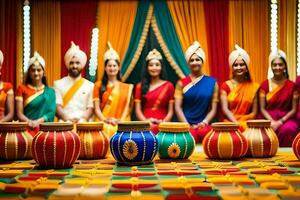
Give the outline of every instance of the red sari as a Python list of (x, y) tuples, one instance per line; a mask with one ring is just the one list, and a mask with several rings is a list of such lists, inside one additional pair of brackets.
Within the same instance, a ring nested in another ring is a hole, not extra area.
[[(298, 98), (298, 93), (295, 86), (295, 83), (289, 80), (287, 80), (280, 85), (272, 88), (270, 87), (271, 83), (271, 80), (265, 80), (260, 87), (260, 96), (265, 96), (266, 100), (266, 105), (265, 109), (271, 116), (275, 120), (279, 120), (287, 114), (292, 108), (292, 104), (293, 98)], [(294, 139), (298, 132), (298, 125), (295, 117), (292, 117), (283, 123), (276, 131), (279, 141), (281, 147), (290, 147)]]
[[(144, 96), (143, 103), (142, 108), (143, 106), (143, 113), (146, 118), (153, 118), (157, 119), (162, 120), (167, 116), (168, 112), (169, 104), (174, 102), (174, 87), (172, 83), (168, 81), (166, 81), (160, 86), (152, 90), (147, 92)], [(135, 90), (135, 102), (141, 102), (142, 98), (142, 92), (141, 83), (138, 83)], [(158, 133), (158, 125), (152, 123), (151, 127), (151, 131), (156, 134)]]
[(4, 117), (6, 113), (6, 100), (8, 95), (13, 95), (13, 88), (12, 84), (5, 82), (0, 82), (0, 119), (4, 118)]

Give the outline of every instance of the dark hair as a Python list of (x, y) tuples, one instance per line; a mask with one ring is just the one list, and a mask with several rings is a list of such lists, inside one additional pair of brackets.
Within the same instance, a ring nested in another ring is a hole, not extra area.
[[(142, 96), (142, 105), (143, 103), (144, 97), (147, 92), (148, 92), (150, 85), (151, 78), (149, 73), (148, 70), (148, 66), (150, 61), (149, 59), (143, 67), (141, 75), (141, 80)], [(161, 72), (159, 76), (162, 80), (167, 80), (166, 71), (163, 65), (162, 60), (159, 60), (159, 61), (161, 65)]]
[[(102, 78), (101, 85), (99, 93), (100, 94), (99, 98), (101, 99), (103, 94), (106, 90), (107, 85), (108, 81), (108, 76), (105, 70), (104, 69), (104, 74)], [(120, 82), (121, 80), (120, 70), (119, 69), (117, 76), (117, 78)], [(109, 63), (110, 59), (106, 59), (108, 60), (105, 60), (104, 64), (106, 68), (108, 61)], [(120, 62), (118, 60), (114, 60), (118, 65), (119, 66), (120, 66)]]
[[(285, 70), (284, 75), (287, 79), (289, 79), (288, 68), (286, 60), (281, 56), (277, 58), (280, 58), (282, 60), (285, 66)], [(273, 63), (276, 58), (271, 61), (271, 65), (273, 65)]]
[[(32, 84), (33, 82), (29, 74), (29, 72), (31, 68), (33, 65), (30, 65), (27, 71), (25, 78), (25, 84)], [(41, 65), (44, 72), (44, 76), (42, 78), (42, 83), (46, 86), (48, 86), (47, 81), (45, 74), (45, 71), (43, 66)]]
[[(244, 78), (245, 78), (246, 81), (251, 82), (252, 81), (248, 67), (248, 66), (244, 60), (245, 59), (242, 59), (246, 66), (247, 71)], [(233, 73), (233, 69), (232, 72), (232, 77), (234, 77)], [(236, 61), (235, 61), (232, 66), (234, 65)]]

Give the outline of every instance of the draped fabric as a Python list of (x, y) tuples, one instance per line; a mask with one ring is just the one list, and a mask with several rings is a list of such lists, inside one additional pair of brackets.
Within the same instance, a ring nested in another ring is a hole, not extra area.
[(182, 78), (190, 73), (190, 71), (184, 56), (184, 54), (175, 29), (170, 12), (169, 12), (167, 4), (165, 0), (159, 1), (153, 1), (154, 9), (154, 14), (155, 18), (152, 19), (151, 24), (164, 54), (172, 67), (176, 72), (179, 77)]
[[(170, 11), (172, 18), (173, 23), (175, 27), (177, 34), (183, 50), (184, 51), (196, 40), (200, 42), (201, 46), (204, 50), (206, 57), (210, 57), (208, 50), (207, 43), (206, 29), (206, 25), (204, 13), (203, 1), (191, 1), (179, 0), (177, 1), (167, 1), (168, 7)], [(210, 74), (209, 63), (209, 59), (207, 59), (203, 66), (203, 72), (206, 74)]]
[[(68, 74), (68, 71), (64, 63), (64, 56), (66, 52), (71, 46), (71, 41), (74, 41), (76, 45), (79, 45), (81, 50), (87, 54), (87, 58), (89, 59), (91, 40), (92, 30), (95, 26), (96, 19), (97, 5), (97, 1), (93, 0), (88, 0), (84, 1), (77, 0), (73, 1), (61, 1), (61, 61), (61, 76), (64, 76)], [(83, 77), (85, 77), (88, 66), (88, 61), (86, 67), (82, 72)]]
[(288, 67), (289, 77), (291, 80), (295, 80), (297, 75), (296, 68), (296, 16), (297, 10), (296, 1), (282, 0), (280, 0), (278, 3), (279, 16), (278, 21), (278, 48), (283, 50), (287, 55), (287, 63)]
[(4, 1), (0, 1), (0, 50), (3, 52), (4, 60), (2, 67), (2, 80), (5, 81), (12, 83), (14, 85), (16, 85), (16, 79), (15, 81), (16, 73), (16, 67), (15, 69), (16, 63), (16, 41), (17, 31), (16, 27), (17, 21), (16, 8), (17, 10), (18, 1), (6, 1), (2, 0)]
[(227, 0), (220, 1), (216, 0), (204, 0), (203, 5), (204, 5), (204, 9), (206, 24), (207, 36), (208, 46), (208, 50), (210, 57), (208, 58), (210, 63), (210, 75), (216, 78), (219, 83), (223, 82), (227, 80), (229, 76), (228, 58), (229, 50), (228, 44), (229, 24), (228, 20), (229, 8), (229, 1)]
[(32, 39), (32, 55), (34, 51), (38, 51), (40, 55), (44, 58), (46, 63), (45, 72), (47, 79), (49, 85), (53, 85), (53, 81), (61, 78), (61, 24), (60, 2), (53, 0), (43, 1), (35, 0), (31, 2), (31, 9), (32, 23), (31, 27), (32, 33), (31, 37)]
[(136, 15), (132, 32), (129, 45), (122, 63), (121, 72), (123, 80), (126, 80), (132, 71), (134, 69), (137, 62), (144, 46), (148, 32), (151, 18), (153, 13), (153, 7), (150, 6), (150, 2), (146, 0), (147, 1), (141, 1), (139, 2)]
[[(124, 60), (125, 54), (127, 49), (133, 50), (128, 47), (133, 28), (134, 23), (136, 16), (138, 1), (99, 1), (98, 5), (97, 18), (97, 26), (99, 29), (98, 55), (98, 65), (97, 76), (98, 80), (101, 80), (104, 70), (104, 54), (107, 49), (107, 41), (110, 41), (113, 47), (119, 54), (121, 62), (125, 61)], [(139, 25), (143, 25), (143, 23)]]
[[(230, 51), (234, 49), (234, 44), (239, 44), (243, 48), (249, 53), (251, 59), (249, 67), (251, 71), (251, 77), (255, 82), (260, 83), (266, 79), (268, 70), (268, 58), (270, 51), (270, 18), (269, 5), (269, 1), (252, 0), (250, 1), (234, 0), (230, 0), (229, 3), (229, 47)], [(258, 19), (260, 20), (253, 20)]]

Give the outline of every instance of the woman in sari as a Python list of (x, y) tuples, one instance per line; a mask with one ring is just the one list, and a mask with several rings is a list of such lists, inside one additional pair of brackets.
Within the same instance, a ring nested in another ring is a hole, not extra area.
[(298, 132), (298, 125), (295, 117), (297, 110), (299, 95), (297, 91), (294, 83), (288, 79), (288, 72), (286, 59), (286, 55), (283, 51), (279, 50), (271, 53), (269, 57), (269, 62), (273, 73), (273, 77), (262, 82), (259, 92), (259, 102), (261, 114), (265, 119), (271, 120), (271, 126), (277, 134), (279, 141), (279, 145), (282, 147), (290, 147), (294, 139)]
[(229, 121), (241, 124), (241, 130), (245, 130), (246, 126), (246, 121), (255, 118), (257, 113), (258, 107), (257, 93), (259, 85), (251, 80), (248, 66), (249, 66), (250, 59), (248, 53), (237, 45), (235, 45), (235, 50), (230, 53), (229, 58), (229, 64), (232, 68), (232, 79), (229, 80), (223, 83), (220, 89), (220, 97), (222, 110), (225, 116), (224, 121)]
[(104, 131), (109, 137), (116, 132), (117, 128), (117, 123), (120, 121), (130, 121), (132, 104), (132, 95), (133, 85), (124, 83), (121, 82), (120, 71), (120, 61), (119, 56), (115, 50), (111, 46), (108, 41), (109, 50), (104, 54), (105, 65), (104, 74), (102, 80), (95, 83), (94, 90), (94, 107), (96, 116), (100, 121), (104, 121)]
[(29, 64), (28, 72), (26, 74), (25, 84), (19, 86), (17, 90), (16, 101), (17, 115), (20, 121), (27, 122), (29, 127), (29, 131), (33, 136), (38, 132), (40, 123), (47, 122), (53, 122), (56, 111), (56, 107), (55, 94), (54, 89), (48, 87), (45, 75), (45, 62), (43, 58), (36, 52), (35, 52), (33, 57), (30, 59)]
[(142, 81), (137, 84), (135, 91), (135, 112), (138, 119), (142, 121), (149, 121), (151, 125), (150, 127), (152, 132), (156, 135), (158, 132), (158, 127), (159, 123), (164, 122), (170, 121), (173, 115), (174, 109), (173, 110), (174, 98), (174, 87), (172, 83), (165, 80), (165, 74), (164, 69), (162, 65), (162, 57), (160, 53), (155, 49), (151, 50), (146, 58), (146, 65), (142, 72)]
[(1, 71), (4, 58), (3, 57), (2, 51), (0, 49), (0, 122), (8, 122), (12, 120), (14, 116), (14, 96), (13, 87), (11, 83), (1, 81), (2, 75)]
[(185, 53), (186, 62), (187, 61), (191, 71), (190, 75), (178, 81), (175, 90), (175, 111), (177, 115), (179, 121), (184, 122), (188, 122), (191, 126), (190, 130), (194, 138), (197, 143), (201, 142), (206, 134), (212, 129), (209, 124), (216, 114), (218, 101), (218, 87), (217, 83), (215, 79), (202, 73), (202, 66), (205, 60), (205, 54), (200, 45), (197, 41), (189, 47)]

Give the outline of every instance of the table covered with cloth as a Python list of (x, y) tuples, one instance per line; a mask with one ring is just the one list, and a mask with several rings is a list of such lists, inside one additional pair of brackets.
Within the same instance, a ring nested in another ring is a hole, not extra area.
[(208, 159), (202, 150), (202, 146), (197, 146), (196, 150), (190, 158), (185, 160), (161, 160), (157, 157), (152, 164), (139, 166), (121, 166), (117, 164), (110, 154), (106, 159), (98, 160), (78, 160), (70, 169), (41, 169), (37, 168), (33, 160), (25, 161), (0, 161), (0, 199), (32, 199), (36, 200), (43, 199), (57, 200), (58, 199), (73, 199), (78, 200), (97, 199), (141, 199), (145, 200), (164, 199), (240, 199), (300, 199), (300, 162), (294, 155), (291, 148), (280, 148), (276, 156), (271, 158), (245, 158), (238, 160), (214, 160)]

